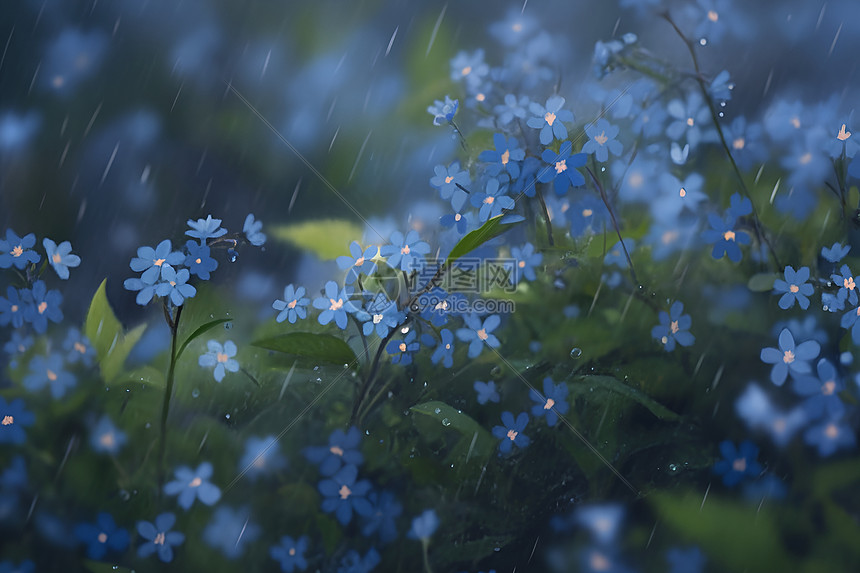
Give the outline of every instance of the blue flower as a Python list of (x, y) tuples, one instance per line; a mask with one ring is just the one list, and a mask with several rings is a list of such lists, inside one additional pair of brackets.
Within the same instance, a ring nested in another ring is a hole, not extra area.
[(304, 455), (309, 461), (318, 465), (320, 473), (325, 476), (330, 476), (336, 473), (343, 464), (354, 465), (359, 465), (363, 463), (364, 459), (362, 454), (358, 448), (361, 441), (362, 433), (353, 425), (346, 433), (339, 429), (333, 431), (328, 440), (328, 447), (312, 446), (304, 449)]
[(508, 125), (514, 118), (525, 119), (526, 115), (526, 109), (530, 102), (528, 96), (522, 96), (518, 99), (514, 94), (506, 94), (504, 98), (504, 103), (496, 105), (493, 110), (497, 118), (499, 125), (504, 126)]
[(449, 294), (441, 288), (434, 287), (427, 293), (419, 298), (419, 304), (421, 308), (421, 318), (430, 322), (434, 326), (441, 326), (446, 325), (449, 317), (457, 314), (457, 310), (466, 299), (462, 294), (457, 293)]
[(35, 422), (35, 415), (25, 409), (23, 400), (17, 399), (7, 403), (6, 399), (0, 396), (0, 443), (21, 444), (25, 442), (26, 438), (25, 427), (30, 426)]
[(541, 264), (543, 257), (542, 253), (535, 253), (533, 244), (527, 242), (521, 247), (513, 247), (511, 250), (511, 256), (516, 261), (509, 279), (512, 285), (516, 285), (523, 277), (528, 280), (532, 281), (536, 280), (535, 267)]
[(843, 420), (839, 420), (834, 418), (809, 427), (804, 433), (804, 442), (811, 446), (815, 446), (818, 450), (820, 457), (826, 457), (831, 455), (841, 448), (849, 449), (854, 447), (856, 443), (856, 439), (854, 433), (854, 429)]
[(65, 371), (62, 356), (57, 353), (53, 353), (46, 357), (39, 355), (33, 357), (29, 365), (30, 373), (23, 379), (23, 384), (29, 391), (34, 392), (40, 391), (46, 386), (50, 386), (51, 394), (54, 399), (61, 399), (67, 391), (76, 385), (76, 379), (74, 375)]
[(418, 269), (423, 258), (416, 255), (425, 255), (429, 253), (431, 249), (428, 243), (419, 240), (418, 232), (414, 230), (410, 230), (404, 238), (403, 234), (398, 231), (392, 233), (389, 240), (390, 244), (382, 246), (380, 250), (380, 255), (387, 258), (387, 262), (392, 268), (404, 271), (409, 271)]
[(176, 306), (180, 306), (184, 303), (185, 299), (194, 297), (198, 291), (193, 285), (187, 284), (190, 274), (188, 269), (181, 269), (177, 272), (170, 264), (164, 264), (161, 268), (161, 277), (162, 281), (155, 286), (155, 294), (160, 297), (169, 297), (171, 302)]
[[(24, 458), (17, 454), (8, 464), (0, 476), (0, 489), (8, 491), (14, 491), (26, 489), (30, 482), (28, 478)], [(0, 438), (0, 442), (4, 441)]]
[(292, 325), (299, 319), (304, 319), (307, 315), (306, 308), (310, 301), (305, 295), (305, 288), (301, 286), (297, 288), (290, 284), (284, 288), (283, 300), (277, 299), (272, 304), (273, 309), (280, 311), (276, 319), (279, 324), (287, 319)]
[(344, 526), (350, 522), (354, 511), (360, 515), (366, 517), (372, 514), (373, 508), (365, 496), (369, 493), (371, 486), (370, 482), (366, 480), (356, 481), (358, 470), (356, 466), (351, 464), (343, 467), (329, 479), (322, 480), (318, 485), (318, 489), (324, 497), (321, 507), (324, 512), (329, 513), (334, 512), (337, 519)]
[(203, 531), (203, 540), (211, 547), (221, 551), (228, 559), (235, 559), (241, 556), (246, 546), (259, 538), (261, 531), (260, 526), (250, 521), (250, 513), (247, 507), (234, 510), (230, 507), (222, 506), (216, 509), (209, 523)]
[(108, 550), (117, 553), (124, 551), (129, 545), (130, 539), (128, 531), (122, 528), (118, 528), (112, 516), (102, 511), (97, 517), (95, 523), (79, 523), (75, 528), (75, 535), (80, 542), (87, 545), (87, 555), (90, 559), (101, 560), (106, 554)]
[(757, 461), (758, 449), (751, 441), (743, 440), (737, 448), (732, 441), (722, 441), (719, 446), (723, 459), (715, 463), (713, 472), (723, 476), (722, 480), (724, 484), (729, 487), (736, 485), (746, 476), (754, 477), (761, 473), (762, 467)]
[(470, 54), (465, 51), (460, 51), (450, 62), (450, 76), (453, 81), (465, 80), (467, 86), (471, 89), (475, 89), (481, 85), (482, 81), (489, 73), (489, 67), (484, 60), (484, 49), (478, 49)]
[(354, 313), (357, 309), (350, 300), (354, 290), (350, 287), (345, 287), (339, 291), (337, 283), (333, 281), (328, 281), (325, 286), (324, 295), (314, 299), (313, 306), (322, 311), (317, 318), (320, 325), (328, 325), (333, 319), (340, 330), (346, 329), (347, 323), (347, 313)]
[(245, 451), (239, 462), (239, 470), (253, 480), (264, 474), (284, 469), (287, 465), (287, 461), (277, 448), (277, 440), (275, 436), (269, 435), (264, 438), (250, 437), (245, 441)]
[(234, 342), (228, 340), (222, 345), (218, 341), (210, 340), (207, 343), (208, 352), (199, 357), (198, 362), (199, 366), (206, 368), (214, 367), (214, 377), (217, 382), (221, 382), (225, 376), (226, 371), (233, 372), (237, 372), (240, 367), (238, 361), (233, 358), (237, 353), (237, 348)]
[(218, 263), (215, 259), (210, 256), (210, 247), (203, 243), (198, 243), (195, 241), (190, 240), (186, 242), (186, 248), (188, 253), (185, 259), (184, 264), (188, 269), (191, 275), (195, 275), (204, 280), (209, 280), (211, 272), (217, 269)]
[(266, 235), (261, 231), (263, 224), (259, 221), (255, 221), (255, 218), (253, 214), (248, 214), (244, 222), (243, 231), (248, 241), (254, 246), (262, 246), (266, 241)]
[(279, 544), (271, 547), (269, 553), (272, 559), (280, 562), (281, 570), (285, 573), (291, 573), (294, 571), (304, 571), (308, 565), (304, 555), (308, 548), (309, 544), (309, 538), (305, 535), (297, 539), (287, 536), (282, 536)]
[(441, 120), (450, 123), (457, 112), (458, 106), (458, 100), (453, 100), (446, 94), (444, 102), (439, 100), (435, 100), (433, 105), (427, 108), (428, 113), (434, 116), (433, 125), (441, 125)]
[(708, 92), (715, 101), (721, 102), (730, 101), (731, 99), (731, 91), (734, 87), (734, 83), (730, 82), (730, 74), (727, 70), (723, 70), (712, 79), (708, 88)]
[(837, 263), (843, 259), (851, 249), (850, 245), (844, 246), (837, 242), (836, 242), (829, 248), (823, 247), (821, 251), (821, 256), (831, 263)]
[[(842, 265), (840, 270), (841, 274), (833, 274), (831, 277), (833, 281), (839, 288), (837, 295), (837, 299), (842, 303), (847, 300), (850, 304), (855, 305), (858, 303), (858, 295), (856, 289), (856, 284), (850, 269), (847, 265)], [(840, 303), (840, 310), (844, 305)]]
[(751, 200), (736, 193), (735, 193), (730, 196), (730, 205), (726, 212), (727, 216), (737, 219), (752, 214), (753, 210)]
[(500, 343), (497, 337), (491, 333), (499, 326), (501, 321), (499, 316), (494, 314), (487, 317), (482, 323), (480, 318), (475, 312), (464, 316), (464, 322), (468, 328), (461, 328), (456, 331), (457, 338), (470, 344), (468, 352), (468, 358), (476, 358), (482, 351), (485, 343), (492, 348), (498, 348)]
[(704, 569), (706, 559), (701, 550), (697, 547), (691, 547), (686, 549), (674, 548), (670, 549), (666, 554), (666, 558), (670, 566), (669, 573), (701, 573)]
[(66, 357), (69, 364), (73, 364), (79, 361), (86, 366), (91, 366), (95, 357), (95, 351), (89, 342), (88, 338), (84, 335), (75, 327), (70, 327), (63, 343), (63, 349), (68, 353)]
[(542, 397), (534, 388), (530, 392), (530, 398), (538, 403), (532, 407), (532, 414), (537, 417), (546, 416), (546, 421), (548, 426), (552, 427), (557, 423), (559, 416), (569, 412), (569, 405), (566, 401), (569, 389), (566, 384), (562, 382), (556, 385), (550, 377), (546, 377), (543, 381), (543, 393)]
[[(776, 279), (774, 283), (774, 291), (777, 293), (784, 293), (777, 304), (784, 310), (791, 308), (797, 302), (804, 311), (808, 308), (810, 303), (807, 297), (813, 294), (813, 285), (805, 281), (809, 280), (810, 270), (808, 267), (802, 267), (796, 271), (791, 266), (787, 266), (784, 271), (785, 280)], [(857, 296), (853, 291), (855, 302)]]
[(65, 281), (69, 276), (69, 268), (79, 267), (81, 261), (80, 257), (71, 253), (72, 246), (68, 240), (63, 242), (58, 245), (46, 237), (43, 241), (43, 245), (46, 251), (47, 259), (58, 276)]
[(807, 397), (803, 406), (810, 419), (815, 419), (826, 415), (834, 419), (841, 417), (845, 410), (844, 405), (838, 394), (844, 389), (844, 384), (839, 378), (835, 367), (827, 360), (822, 358), (817, 365), (818, 377), (808, 376), (796, 377), (793, 381), (793, 389), (797, 394)]
[(585, 180), (582, 174), (576, 169), (585, 165), (587, 156), (584, 152), (571, 155), (573, 145), (568, 140), (561, 144), (558, 155), (550, 149), (545, 149), (542, 153), (541, 158), (548, 166), (541, 170), (537, 180), (546, 183), (553, 181), (556, 195), (561, 196), (567, 193), (568, 187), (584, 185)]
[(354, 283), (359, 277), (362, 274), (369, 277), (376, 269), (376, 263), (372, 260), (376, 255), (378, 251), (378, 247), (372, 245), (363, 251), (359, 243), (353, 240), (349, 248), (351, 256), (339, 256), (336, 260), (338, 267), (342, 270), (349, 270), (345, 279), (345, 283)]
[(359, 553), (353, 550), (348, 551), (341, 561), (336, 573), (369, 573), (380, 563), (381, 558), (377, 550), (372, 547), (362, 559)]
[(139, 278), (129, 278), (124, 281), (123, 285), (126, 290), (137, 291), (136, 302), (138, 305), (145, 306), (150, 302), (155, 294), (156, 286), (155, 284), (148, 284)]
[[(140, 279), (145, 285), (155, 285), (162, 273), (162, 268), (164, 264), (175, 266), (182, 265), (186, 259), (185, 255), (178, 251), (172, 251), (172, 244), (169, 239), (165, 239), (157, 245), (155, 249), (145, 246), (138, 248), (137, 253), (137, 257), (131, 259), (130, 268), (135, 272), (142, 272)], [(137, 288), (132, 289), (126, 285), (127, 290), (142, 290)]]
[(473, 387), (477, 394), (477, 400), (479, 404), (485, 404), (488, 402), (493, 402), (497, 403), (500, 402), (500, 396), (498, 392), (494, 381), (482, 382), (484, 381), (475, 381)]
[(521, 448), (527, 447), (530, 443), (530, 439), (523, 432), (529, 420), (527, 412), (521, 412), (515, 420), (512, 412), (506, 411), (502, 413), (501, 419), (503, 425), (493, 427), (492, 432), (493, 436), (501, 440), (499, 448), (501, 454), (506, 454), (510, 453), (514, 444)]
[[(226, 234), (228, 230), (220, 228), (222, 219), (213, 219), (210, 213), (206, 219), (198, 219), (196, 222), (190, 218), (187, 223), (192, 230), (186, 231), (185, 235), (204, 241), (210, 238), (217, 238)], [(171, 263), (168, 261), (169, 264), (178, 264), (176, 263)]]
[(413, 539), (421, 540), (426, 542), (431, 537), (438, 527), (440, 522), (435, 510), (429, 509), (424, 511), (421, 515), (413, 519), (411, 527), (408, 536)]
[(42, 333), (46, 332), (48, 320), (59, 324), (63, 319), (63, 314), (60, 308), (63, 298), (59, 291), (55, 290), (48, 291), (43, 280), (38, 280), (33, 283), (32, 289), (22, 293), (22, 297), (26, 303), (25, 315), (25, 319), (33, 325), (34, 330), (38, 333)]
[(380, 292), (370, 301), (366, 304), (366, 320), (362, 326), (362, 331), (365, 336), (369, 336), (375, 331), (380, 338), (385, 338), (389, 333), (391, 329), (396, 327), (405, 317), (404, 313), (399, 311), (395, 302), (388, 299), (385, 293)]
[(606, 547), (615, 541), (624, 515), (624, 508), (621, 504), (613, 503), (584, 506), (576, 510), (575, 517), (576, 523), (588, 529), (591, 533), (595, 542)]
[(7, 297), (0, 297), (0, 325), (5, 326), (11, 323), (14, 328), (20, 328), (23, 324), (28, 315), (29, 302), (21, 296), (21, 291), (29, 295), (29, 290), (20, 291), (12, 286), (7, 286)]
[(603, 162), (607, 161), (609, 152), (616, 156), (620, 155), (623, 149), (622, 144), (615, 139), (619, 132), (619, 127), (610, 124), (605, 118), (600, 118), (596, 122), (585, 127), (585, 133), (590, 139), (583, 145), (582, 152), (588, 154), (594, 154), (595, 158), (598, 162)]
[(691, 324), (691, 318), (688, 314), (683, 314), (683, 303), (679, 301), (675, 301), (670, 308), (669, 314), (664, 311), (660, 311), (659, 316), (660, 324), (652, 328), (651, 334), (653, 338), (659, 341), (663, 344), (666, 351), (670, 351), (674, 350), (676, 342), (683, 346), (690, 346), (695, 342), (695, 338), (689, 331)]
[(35, 244), (36, 239), (34, 234), (30, 233), (22, 238), (18, 237), (13, 230), (7, 228), (5, 240), (0, 239), (0, 268), (9, 268), (14, 265), (17, 269), (23, 270), (30, 263), (39, 263), (40, 257), (32, 248)]
[[(34, 340), (32, 336), (23, 336), (19, 331), (13, 331), (10, 340), (4, 344), (4, 351), (10, 355), (9, 367), (13, 368), (17, 368), (17, 358), (27, 352), (32, 347)], [(2, 306), (3, 297), (0, 297), (0, 306)]]
[(451, 368), (453, 364), (454, 340), (454, 336), (450, 330), (446, 329), (441, 329), (440, 334), (441, 342), (435, 350), (431, 358), (431, 363), (436, 364), (441, 361), (444, 367)]
[(500, 215), (503, 209), (513, 209), (515, 205), (514, 200), (507, 195), (508, 189), (508, 185), (500, 186), (499, 182), (496, 178), (492, 178), (487, 181), (485, 192), (474, 192), (471, 196), (471, 204), (475, 207), (479, 207), (479, 219), (482, 223), (493, 217)]
[(511, 183), (510, 190), (518, 199), (522, 195), (533, 198), (536, 194), (535, 184), (538, 172), (541, 168), (541, 163), (538, 158), (528, 155), (522, 163), (520, 177)]
[(30, 560), (22, 560), (17, 566), (11, 561), (6, 561), (0, 562), (0, 573), (35, 573), (35, 563)]
[(164, 493), (171, 496), (178, 495), (177, 504), (187, 511), (196, 499), (209, 506), (213, 505), (221, 498), (221, 490), (209, 481), (213, 472), (212, 464), (208, 462), (203, 462), (194, 470), (187, 466), (180, 466), (175, 471), (176, 479), (164, 485)]
[(91, 432), (90, 437), (90, 445), (96, 452), (114, 455), (124, 446), (127, 441), (127, 436), (113, 424), (107, 415), (103, 415)]
[(145, 521), (137, 521), (137, 533), (147, 542), (138, 547), (137, 553), (139, 557), (145, 558), (157, 552), (159, 559), (163, 562), (170, 562), (173, 558), (173, 547), (181, 545), (185, 541), (185, 536), (182, 532), (170, 531), (176, 521), (175, 514), (166, 512), (158, 515), (153, 523)]
[(794, 338), (789, 330), (785, 328), (779, 334), (779, 348), (766, 348), (762, 349), (760, 357), (763, 362), (774, 365), (770, 377), (772, 382), (778, 386), (782, 385), (790, 372), (795, 376), (809, 373), (811, 369), (809, 361), (817, 357), (820, 351), (820, 344), (812, 339), (795, 346)]
[(540, 129), (540, 135), (539, 137), (541, 144), (546, 145), (550, 143), (554, 137), (559, 140), (563, 140), (567, 138), (567, 130), (562, 122), (574, 122), (574, 114), (568, 110), (562, 109), (565, 103), (565, 98), (558, 96), (552, 96), (546, 100), (545, 106), (542, 106), (536, 102), (530, 102), (529, 109), (534, 116), (527, 121), (528, 126), (536, 129)]
[(410, 330), (401, 340), (391, 339), (386, 346), (386, 352), (392, 356), (392, 364), (399, 364), (406, 366), (412, 363), (412, 354), (416, 352), (420, 349), (420, 343), (416, 338), (417, 336), (415, 330)]
[[(851, 329), (852, 339), (855, 344), (860, 344), (860, 319), (860, 305), (856, 308), (852, 308), (843, 315), (840, 323), (842, 328)], [(822, 298), (825, 304), (829, 304), (835, 308), (837, 307), (841, 307), (844, 299), (841, 299), (837, 296), (828, 302), (823, 293)]]
[(450, 228), (456, 226), (457, 232), (458, 234), (463, 235), (468, 231), (470, 224), (470, 213), (463, 213), (462, 210), (455, 213), (443, 215), (440, 219), (440, 224), (445, 228)]
[(380, 493), (372, 492), (367, 496), (373, 507), (373, 512), (365, 518), (364, 524), (361, 531), (363, 535), (368, 536), (378, 532), (380, 541), (387, 543), (392, 541), (397, 538), (398, 533), (396, 519), (402, 514), (402, 505), (398, 502), (393, 494), (386, 491)]
[(677, 143), (686, 134), (686, 142), (694, 149), (700, 141), (704, 140), (710, 135), (710, 131), (703, 133), (702, 126), (707, 126), (711, 118), (710, 112), (701, 95), (698, 91), (691, 91), (687, 98), (686, 103), (676, 98), (667, 104), (666, 109), (673, 120), (666, 129), (666, 135)]
[(726, 255), (733, 262), (737, 263), (741, 260), (742, 254), (738, 244), (742, 244), (746, 245), (750, 243), (750, 239), (748, 234), (744, 232), (735, 230), (736, 219), (730, 215), (722, 219), (714, 213), (709, 213), (708, 218), (711, 228), (702, 232), (702, 238), (705, 242), (714, 244), (712, 252), (712, 258), (719, 259)]
[(519, 175), (519, 165), (517, 162), (522, 161), (525, 157), (525, 151), (519, 148), (519, 144), (515, 137), (506, 138), (502, 133), (495, 133), (493, 139), (495, 149), (482, 151), (479, 155), (478, 159), (489, 164), (487, 167), (487, 173), (492, 176), (496, 176), (504, 170), (510, 175), (511, 179), (516, 179)]
[(469, 194), (463, 189), (470, 184), (470, 179), (468, 171), (460, 169), (460, 163), (455, 161), (447, 168), (442, 165), (436, 165), (434, 168), (435, 176), (430, 179), (430, 184), (435, 188), (439, 189), (442, 200), (450, 200), (452, 207), (456, 210), (461, 210)]

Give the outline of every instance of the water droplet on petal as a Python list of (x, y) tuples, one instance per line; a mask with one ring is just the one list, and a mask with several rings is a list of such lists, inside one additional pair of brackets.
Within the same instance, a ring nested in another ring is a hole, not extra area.
[(706, 38), (701, 38), (699, 41), (700, 45), (703, 46), (707, 45), (708, 42)]
[(227, 252), (229, 260), (231, 263), (236, 262), (237, 258), (238, 258), (238, 254), (233, 248), (229, 248)]

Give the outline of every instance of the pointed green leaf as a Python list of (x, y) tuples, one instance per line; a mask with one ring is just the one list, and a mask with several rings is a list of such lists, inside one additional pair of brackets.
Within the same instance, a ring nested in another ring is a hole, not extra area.
[(676, 421), (681, 419), (680, 416), (654, 400), (642, 392), (626, 384), (611, 376), (604, 376), (596, 375), (594, 376), (586, 376), (580, 377), (572, 388), (574, 392), (581, 389), (583, 385), (590, 388), (599, 387), (620, 394), (637, 402), (649, 410), (657, 417), (662, 420), (667, 420)]
[(255, 341), (251, 345), (266, 349), (307, 358), (312, 360), (336, 364), (353, 364), (358, 361), (353, 351), (346, 342), (332, 335), (306, 332), (294, 332)]
[(441, 401), (431, 401), (411, 407), (411, 411), (433, 419), (438, 423), (438, 434), (427, 436), (432, 439), (448, 430), (454, 430), (462, 435), (460, 440), (451, 453), (456, 457), (485, 459), (491, 455), (496, 446), (496, 441), (490, 433), (469, 416)]
[(287, 242), (299, 248), (312, 252), (323, 260), (333, 260), (338, 256), (348, 254), (348, 246), (352, 241), (360, 239), (363, 233), (362, 227), (348, 220), (331, 220), (323, 220), (309, 221), (297, 224), (274, 227), (270, 233), (276, 238)]
[(229, 318), (222, 318), (220, 319), (216, 319), (205, 323), (196, 329), (188, 336), (178, 349), (176, 359), (177, 361), (189, 344), (195, 339), (216, 326), (231, 321)]
[(146, 325), (141, 325), (126, 334), (122, 326), (111, 308), (106, 295), (106, 278), (101, 284), (94, 295), (85, 319), (84, 332), (96, 352), (103, 378), (109, 382), (113, 381), (119, 374), (128, 355), (143, 334), (146, 329)]
[(450, 265), (460, 258), (492, 239), (514, 227), (516, 223), (512, 224), (502, 224), (501, 221), (504, 215), (499, 215), (488, 220), (480, 227), (465, 235), (452, 249), (446, 261), (446, 265)]

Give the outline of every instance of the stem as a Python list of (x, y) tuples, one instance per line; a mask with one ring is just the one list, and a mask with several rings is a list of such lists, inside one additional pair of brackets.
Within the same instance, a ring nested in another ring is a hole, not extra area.
[(548, 242), (549, 246), (554, 246), (554, 241), (551, 222), (547, 206), (544, 199), (542, 192), (539, 186), (535, 185), (536, 193), (543, 211), (544, 216), (546, 224)]
[(672, 27), (685, 44), (691, 56), (696, 74), (696, 79), (710, 112), (712, 120), (717, 132), (722, 146), (728, 158), (739, 183), (741, 190), (745, 197), (749, 199), (753, 210), (754, 229), (758, 240), (766, 245), (778, 269), (782, 268), (774, 248), (768, 238), (764, 235), (761, 222), (754, 203), (742, 175), (724, 135), (717, 112), (704, 80), (695, 51), (694, 43), (687, 38), (671, 17), (667, 11), (661, 15)]
[(176, 307), (175, 317), (171, 317), (166, 303), (164, 303), (164, 310), (165, 316), (171, 331), (171, 350), (162, 409), (160, 424), (159, 452), (158, 457), (158, 476), (159, 492), (161, 491), (165, 477), (165, 460), (166, 452), (167, 420), (169, 411), (170, 401), (172, 395), (175, 377), (175, 369), (177, 354), (178, 328), (180, 318), (183, 306)]
[(601, 198), (609, 213), (615, 231), (624, 252), (629, 267), (632, 280), (637, 285), (639, 284), (631, 258), (624, 242), (613, 210), (603, 187), (593, 172), (589, 167), (585, 167), (587, 171), (600, 194)]
[(428, 554), (429, 538), (422, 538), (421, 541), (422, 545), (422, 549), (424, 568), (426, 573), (433, 573), (431, 568), (429, 564)]

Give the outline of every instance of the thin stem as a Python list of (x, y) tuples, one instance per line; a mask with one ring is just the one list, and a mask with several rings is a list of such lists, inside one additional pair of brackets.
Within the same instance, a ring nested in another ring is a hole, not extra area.
[(175, 317), (172, 318), (165, 302), (164, 309), (165, 316), (171, 331), (171, 349), (161, 416), (160, 425), (159, 453), (158, 458), (158, 474), (159, 492), (161, 491), (165, 477), (165, 461), (166, 451), (167, 421), (175, 377), (175, 370), (177, 354), (178, 328), (180, 318), (183, 306), (176, 307)]
[(615, 231), (617, 235), (628, 264), (633, 282), (637, 285), (639, 284), (631, 258), (624, 242), (613, 210), (603, 187), (593, 172), (588, 166), (586, 169), (597, 189), (608, 211)]
[(761, 222), (754, 203), (742, 175), (724, 135), (716, 108), (709, 93), (696, 56), (694, 43), (683, 33), (671, 17), (667, 11), (661, 15), (673, 28), (686, 46), (689, 52), (696, 72), (695, 77), (709, 109), (711, 117), (721, 143), (739, 183), (742, 193), (749, 199), (753, 209), (754, 229), (758, 240), (766, 245), (778, 269), (783, 268), (773, 246), (763, 231)]
[(422, 552), (423, 556), (424, 568), (426, 573), (433, 573), (432, 568), (430, 567), (428, 555), (429, 538), (421, 538), (422, 546)]
[(548, 242), (549, 246), (554, 246), (554, 241), (551, 222), (547, 206), (544, 199), (542, 192), (539, 186), (535, 186), (537, 196), (539, 200), (540, 204), (542, 208), (545, 220), (547, 233)]

